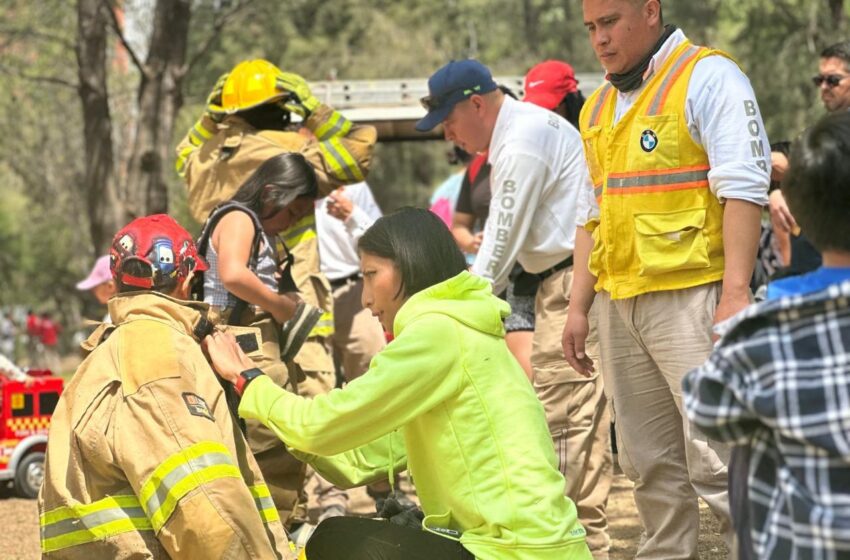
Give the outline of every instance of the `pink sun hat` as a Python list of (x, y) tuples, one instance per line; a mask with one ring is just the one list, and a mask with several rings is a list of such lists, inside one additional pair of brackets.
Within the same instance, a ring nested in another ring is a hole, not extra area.
[(112, 279), (112, 275), (110, 269), (110, 255), (105, 255), (98, 258), (93, 267), (88, 277), (76, 284), (76, 288), (81, 291), (87, 291)]

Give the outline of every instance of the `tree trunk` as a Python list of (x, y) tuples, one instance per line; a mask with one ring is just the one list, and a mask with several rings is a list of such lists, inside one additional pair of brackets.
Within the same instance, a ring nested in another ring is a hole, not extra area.
[[(586, 34), (579, 35), (569, 29), (570, 25), (574, 17), (582, 18), (581, 9), (576, 17), (575, 12), (573, 0), (562, 0), (561, 5), (564, 15), (565, 27), (561, 37), (561, 41), (564, 46), (563, 58), (568, 61), (572, 60), (576, 55), (576, 38), (580, 36), (580, 39), (586, 40)], [(574, 29), (577, 27), (573, 25), (572, 28)], [(582, 31), (585, 31), (582, 26)]]
[(526, 45), (531, 53), (536, 55), (538, 52), (539, 41), (538, 32), (538, 21), (539, 11), (535, 8), (533, 0), (523, 0), (522, 4), (524, 31)]
[(844, 11), (844, 0), (828, 0), (829, 8), (834, 30), (843, 29), (845, 20)]
[(118, 199), (115, 184), (112, 133), (112, 125), (107, 87), (106, 42), (109, 17), (101, 0), (78, 0), (78, 37), (76, 51), (78, 64), (79, 92), (83, 110), (85, 153), (85, 179), (81, 190), (87, 202), (91, 237), (95, 253), (102, 254), (111, 241), (112, 236), (124, 223), (123, 207)]
[(132, 148), (127, 166), (126, 194), (132, 211), (136, 216), (168, 212), (168, 195), (165, 174), (172, 171), (169, 166), (174, 159), (172, 151), (172, 135), (176, 116), (183, 103), (182, 82), (184, 76), (191, 8), (191, 0), (158, 0), (156, 4), (151, 39), (139, 90), (138, 101), (139, 116)]

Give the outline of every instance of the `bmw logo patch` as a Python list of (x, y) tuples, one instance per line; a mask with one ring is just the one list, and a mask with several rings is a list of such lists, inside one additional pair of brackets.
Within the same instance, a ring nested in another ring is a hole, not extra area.
[(641, 148), (648, 153), (653, 151), (657, 147), (658, 143), (658, 139), (656, 134), (651, 130), (646, 130), (641, 133), (640, 142)]

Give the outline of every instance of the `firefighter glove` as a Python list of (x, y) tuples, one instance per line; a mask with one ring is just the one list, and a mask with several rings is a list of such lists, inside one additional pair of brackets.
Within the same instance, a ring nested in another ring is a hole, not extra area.
[(320, 103), (318, 99), (314, 97), (306, 81), (300, 76), (293, 73), (281, 72), (277, 77), (277, 87), (292, 93), (284, 102), (284, 107), (288, 110), (299, 115), (303, 118), (307, 117), (318, 107)]
[(308, 305), (303, 302), (299, 302), (292, 317), (282, 325), (280, 339), (280, 347), (281, 361), (286, 362), (294, 359), (314, 328), (318, 322), (322, 315), (322, 310), (318, 308)]
[(421, 529), (424, 518), (424, 513), (415, 505), (405, 505), (393, 496), (388, 496), (380, 505), (378, 512), (378, 516), (388, 520), (394, 524), (415, 529)]

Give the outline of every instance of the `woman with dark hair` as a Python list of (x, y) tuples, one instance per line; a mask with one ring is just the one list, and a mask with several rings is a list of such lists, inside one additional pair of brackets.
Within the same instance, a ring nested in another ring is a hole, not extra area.
[(331, 518), (320, 524), (303, 553), (307, 559), (443, 559), (520, 560), (591, 559), (574, 505), (564, 494), (565, 480), (558, 470), (544, 412), (524, 374), (504, 342), (503, 318), (510, 312), (507, 304), (493, 295), (489, 282), (466, 271), (466, 262), (445, 225), (429, 211), (407, 208), (379, 219), (358, 242), (364, 281), (363, 303), (396, 338), (372, 360), (369, 371), (343, 388), (309, 400), (282, 391), (247, 357), (229, 334), (217, 333), (205, 341), (214, 368), (242, 394), (239, 415), (258, 420), (273, 430), (293, 452), (338, 486), (354, 486), (373, 482), (406, 468), (414, 478), (423, 511), (403, 509), (390, 498), (380, 512), (393, 523), (357, 518)]

